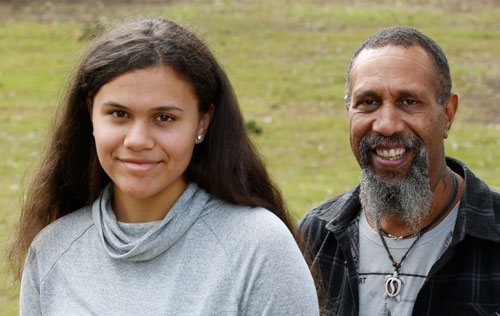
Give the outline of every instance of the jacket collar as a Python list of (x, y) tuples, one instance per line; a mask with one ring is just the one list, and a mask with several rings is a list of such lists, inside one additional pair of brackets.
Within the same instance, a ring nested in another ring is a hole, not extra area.
[[(328, 205), (320, 215), (319, 213), (319, 218), (327, 222), (325, 228), (333, 232), (343, 230), (345, 229), (356, 219), (360, 212), (361, 208), (359, 197), (359, 191), (360, 187), (358, 184), (356, 187), (341, 195), (338, 199), (332, 200), (332, 203), (327, 203)], [(333, 210), (340, 210), (338, 211), (331, 211)]]
[[(446, 157), (447, 165), (455, 172), (461, 175), (465, 181), (458, 212), (452, 244), (455, 244), (461, 241), (468, 235), (478, 238), (496, 242), (500, 242), (500, 210), (494, 210), (494, 203), (500, 199), (500, 195), (494, 191), (471, 171), (464, 163), (454, 158)], [(356, 218), (360, 212), (361, 206), (359, 199), (359, 185), (337, 198), (324, 204), (324, 209), (319, 211), (318, 217), (327, 222), (325, 227), (332, 232), (343, 230), (347, 228)]]

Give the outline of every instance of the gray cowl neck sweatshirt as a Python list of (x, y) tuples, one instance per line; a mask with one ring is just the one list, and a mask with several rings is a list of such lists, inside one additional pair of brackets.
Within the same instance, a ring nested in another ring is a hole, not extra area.
[(48, 226), (35, 238), (28, 253), (21, 285), (20, 310), (22, 315), (288, 315), (319, 315), (314, 285), (306, 264), (291, 234), (280, 220), (266, 209), (232, 205), (216, 199), (191, 182), (162, 221), (143, 223), (119, 223), (112, 209), (113, 185), (108, 186), (93, 204), (64, 216)]

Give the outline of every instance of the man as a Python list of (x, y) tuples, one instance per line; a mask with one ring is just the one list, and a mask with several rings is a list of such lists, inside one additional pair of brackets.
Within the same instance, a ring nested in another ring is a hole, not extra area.
[(302, 237), (306, 256), (311, 259), (313, 271), (318, 271), (323, 315), (420, 315), (500, 315), (500, 194), (490, 188), (472, 173), (464, 163), (445, 156), (443, 142), (447, 137), (457, 111), (458, 97), (451, 90), (451, 80), (447, 60), (441, 49), (432, 39), (415, 29), (407, 27), (392, 27), (380, 31), (368, 38), (354, 53), (348, 70), (346, 104), (349, 122), (351, 148), (362, 170), (360, 184), (352, 190), (334, 198), (307, 213), (297, 226)]

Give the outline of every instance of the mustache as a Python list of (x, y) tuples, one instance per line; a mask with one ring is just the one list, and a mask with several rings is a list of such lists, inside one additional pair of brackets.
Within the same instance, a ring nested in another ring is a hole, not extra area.
[(408, 150), (412, 150), (418, 153), (425, 147), (423, 141), (420, 137), (416, 136), (406, 136), (397, 134), (389, 136), (385, 136), (378, 134), (371, 136), (363, 136), (360, 141), (359, 146), (360, 159), (362, 166), (370, 166), (370, 161), (368, 157), (368, 153), (373, 150), (380, 146), (385, 147), (393, 146), (396, 144)]

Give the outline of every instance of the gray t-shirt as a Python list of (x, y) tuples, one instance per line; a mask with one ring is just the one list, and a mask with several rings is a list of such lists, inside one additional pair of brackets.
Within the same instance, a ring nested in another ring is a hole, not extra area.
[(45, 228), (36, 238), (30, 248), (21, 284), (20, 307), (21, 315), (184, 315), (188, 316), (205, 315), (319, 315), (316, 291), (310, 272), (290, 232), (278, 218), (266, 209), (230, 205), (214, 198), (194, 184), (190, 185), (162, 221), (138, 224), (118, 223), (110, 206), (112, 193), (109, 187), (93, 205), (81, 209), (61, 218)]
[[(401, 285), (399, 296), (400, 301), (394, 298), (384, 297), (386, 276), (393, 275), (394, 268), (377, 232), (372, 229), (367, 222), (365, 214), (361, 214), (359, 224), (360, 261), (359, 272), (359, 298), (360, 316), (410, 316), (417, 296), (431, 268), (451, 242), (453, 230), (458, 212), (458, 203), (444, 220), (433, 229), (424, 234), (411, 250), (401, 266), (399, 274), (405, 283)], [(388, 247), (395, 261), (399, 263), (401, 259), (416, 238), (397, 240), (384, 237)]]

